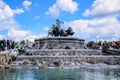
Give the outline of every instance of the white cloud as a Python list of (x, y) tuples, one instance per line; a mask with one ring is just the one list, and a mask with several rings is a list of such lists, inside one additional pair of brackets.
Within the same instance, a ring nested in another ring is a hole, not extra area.
[(11, 29), (15, 29), (20, 27), (19, 24), (17, 24), (15, 20), (11, 18), (10, 19), (4, 20), (0, 20), (0, 30), (6, 30)]
[(0, 40), (5, 39), (5, 36), (4, 35), (0, 35)]
[(30, 31), (20, 30), (12, 29), (8, 31), (8, 37), (15, 40), (16, 41), (24, 40), (27, 36), (31, 34), (31, 32)]
[(78, 3), (73, 1), (74, 0), (57, 0), (56, 5), (57, 3), (58, 8), (59, 8), (63, 11), (67, 11), (73, 14), (74, 12), (78, 10)]
[(36, 20), (40, 18), (40, 16), (35, 16), (34, 19), (36, 19)]
[(82, 36), (84, 33), (84, 38), (88, 40), (95, 39), (100, 39), (98, 40), (103, 39), (107, 39), (111, 40), (116, 39), (117, 41), (120, 37), (119, 38), (120, 32), (120, 26), (119, 28), (120, 24), (120, 23), (116, 18), (112, 17), (106, 17), (102, 18), (98, 18), (91, 20), (79, 20), (71, 21), (66, 23), (67, 26), (71, 26), (74, 30), (76, 33), (76, 35)]
[(85, 16), (89, 16), (90, 15), (99, 17), (103, 16), (101, 17), (106, 16), (114, 15), (114, 16), (119, 14), (120, 12), (120, 0), (113, 0), (115, 1), (111, 0), (95, 0), (90, 9), (88, 9), (82, 14)]
[(49, 12), (48, 10), (45, 14), (48, 14), (53, 16), (54, 17), (58, 17), (60, 15), (60, 11), (64, 11), (69, 12), (72, 14), (76, 11), (78, 10), (78, 3), (72, 0), (58, 0), (49, 8)]
[(55, 3), (52, 7), (50, 7), (48, 12), (45, 12), (46, 15), (50, 15), (54, 17), (58, 17), (60, 15), (60, 11), (56, 5)]
[(1, 0), (0, 1), (0, 30), (9, 29), (18, 28), (19, 26), (17, 23), (14, 19), (14, 15), (19, 14), (25, 12), (23, 10), (18, 8), (16, 9), (12, 9), (8, 6), (10, 5), (8, 5)]
[[(93, 38), (94, 39), (99, 39), (100, 41), (100, 39), (104, 40), (102, 39), (111, 40), (116, 40), (120, 39), (119, 34), (120, 36), (120, 21), (116, 18), (119, 17), (120, 17), (119, 12), (120, 14), (120, 0), (95, 0), (91, 7), (91, 8), (84, 10), (86, 11), (82, 14), (85, 16), (91, 16), (94, 18), (91, 20), (82, 20), (78, 21), (79, 25), (80, 23), (83, 24), (80, 21), (86, 22), (84, 26), (83, 27), (87, 29), (83, 29), (83, 32), (87, 33), (89, 35), (89, 39)], [(82, 30), (81, 28), (77, 27), (75, 28), (79, 28), (77, 29)], [(77, 23), (76, 24), (77, 26)]]
[[(7, 36), (11, 39), (15, 40), (16, 41), (20, 41), (28, 39), (29, 40), (33, 42), (35, 39), (45, 37), (48, 35), (43, 33), (42, 33), (38, 35), (34, 35), (31, 31), (27, 30), (13, 29), (9, 30), (8, 31), (8, 35)], [(1, 36), (0, 35), (0, 37), (1, 37)]]
[[(44, 37), (47, 35), (45, 34), (36, 35), (32, 34), (32, 32), (28, 30), (24, 30), (20, 29), (19, 30), (20, 26), (16, 21), (14, 18), (15, 15), (18, 14), (24, 13), (24, 10), (22, 8), (12, 9), (11, 9), (9, 5), (8, 5), (4, 2), (1, 0), (0, 1), (0, 31), (2, 32), (4, 30), (8, 31), (7, 34), (8, 35), (0, 35), (0, 39), (3, 39), (7, 37), (16, 41), (20, 41), (23, 40), (28, 39), (33, 41), (35, 38)], [(26, 6), (30, 6), (30, 4), (28, 3), (26, 3)], [(39, 18), (39, 16), (36, 17)]]
[(28, 39), (30, 41), (34, 42), (35, 39), (46, 37), (47, 35), (43, 33), (43, 34), (36, 35), (32, 34), (31, 34), (24, 39)]
[(14, 17), (16, 14), (20, 14), (24, 12), (24, 10), (22, 9), (16, 8), (18, 9), (12, 9), (8, 6), (10, 5), (8, 5), (4, 2), (1, 0), (0, 1), (0, 28), (1, 32), (3, 30), (8, 30), (8, 35), (5, 36), (1, 35), (0, 36), (1, 39), (6, 37), (7, 36), (9, 38), (11, 38), (17, 41), (18, 40), (19, 40), (27, 36), (30, 32), (31, 31), (27, 31), (17, 30), (15, 30), (21, 26), (15, 21)]
[(22, 9), (18, 9), (20, 8), (13, 10), (14, 15), (15, 14), (19, 14), (24, 13), (24, 10)]
[(25, 0), (23, 3), (24, 8), (27, 10), (31, 9), (29, 8), (32, 4), (33, 3), (27, 0)]
[(0, 5), (5, 4), (2, 6), (0, 8), (0, 20), (4, 20), (7, 19), (12, 18), (14, 14), (11, 8), (7, 5), (5, 5), (6, 4), (1, 1), (0, 2)]
[(23, 11), (25, 10), (21, 9), (18, 8), (14, 10), (10, 8), (7, 4), (0, 0), (0, 20), (5, 20), (11, 18), (13, 18), (15, 14), (19, 14), (25, 12)]

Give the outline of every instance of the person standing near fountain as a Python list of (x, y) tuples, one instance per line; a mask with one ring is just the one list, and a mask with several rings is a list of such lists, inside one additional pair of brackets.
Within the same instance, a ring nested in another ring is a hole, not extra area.
[(108, 43), (106, 42), (108, 41), (104, 41), (103, 45), (102, 50), (103, 53), (107, 53), (107, 51), (109, 48), (110, 47)]
[(0, 50), (3, 51), (5, 50), (5, 45), (6, 47), (5, 42), (5, 40), (4, 39), (0, 41)]

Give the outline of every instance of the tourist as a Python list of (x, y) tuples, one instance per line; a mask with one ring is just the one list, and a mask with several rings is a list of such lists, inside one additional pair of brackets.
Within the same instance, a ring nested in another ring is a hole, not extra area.
[(7, 49), (10, 49), (10, 43), (8, 39), (7, 42)]
[(115, 41), (113, 41), (112, 44), (113, 49), (119, 49), (119, 48)]
[(116, 44), (113, 40), (112, 44), (112, 48), (115, 49), (116, 48)]
[(1, 40), (0, 43), (0, 50), (3, 51), (5, 50), (5, 44), (4, 40)]
[(109, 43), (108, 45), (107, 41), (104, 41), (102, 49), (102, 52), (106, 53), (109, 48)]
[(102, 41), (99, 41), (98, 44), (99, 45), (99, 49), (102, 49)]

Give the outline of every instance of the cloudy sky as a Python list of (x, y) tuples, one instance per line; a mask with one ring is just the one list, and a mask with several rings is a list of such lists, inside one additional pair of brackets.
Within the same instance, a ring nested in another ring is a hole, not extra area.
[(48, 29), (52, 26), (53, 23), (55, 23), (56, 19), (59, 19), (65, 23), (60, 26), (65, 29), (68, 27), (72, 27), (75, 32), (74, 37), (82, 38), (88, 41), (93, 40), (119, 40), (120, 38), (120, 0), (0, 0), (0, 39), (4, 39), (2, 38), (8, 39), (12, 39), (18, 41), (25, 39), (29, 39), (33, 40), (34, 38), (45, 37), (46, 37)]

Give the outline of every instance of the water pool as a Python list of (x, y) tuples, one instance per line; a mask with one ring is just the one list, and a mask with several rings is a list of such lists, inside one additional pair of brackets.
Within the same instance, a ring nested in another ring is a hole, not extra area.
[(5, 70), (0, 70), (0, 80), (120, 80), (120, 69), (3, 69)]

